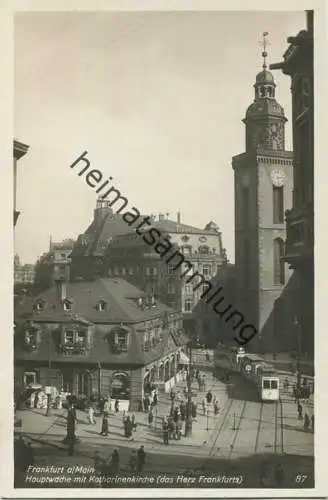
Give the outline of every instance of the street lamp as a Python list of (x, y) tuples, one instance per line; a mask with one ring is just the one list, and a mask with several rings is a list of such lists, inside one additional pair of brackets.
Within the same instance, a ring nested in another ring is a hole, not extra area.
[(192, 433), (192, 385), (191, 374), (192, 352), (192, 343), (190, 340), (187, 345), (189, 357), (189, 365), (187, 377), (188, 400), (187, 403), (187, 415), (185, 429), (185, 437), (191, 437)]

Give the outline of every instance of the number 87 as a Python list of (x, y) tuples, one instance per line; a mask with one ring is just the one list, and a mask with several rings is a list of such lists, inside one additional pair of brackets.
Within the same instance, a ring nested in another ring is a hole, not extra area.
[(305, 483), (303, 482), (307, 479), (307, 475), (300, 474), (295, 477), (295, 482), (298, 483), (302, 483), (300, 484)]

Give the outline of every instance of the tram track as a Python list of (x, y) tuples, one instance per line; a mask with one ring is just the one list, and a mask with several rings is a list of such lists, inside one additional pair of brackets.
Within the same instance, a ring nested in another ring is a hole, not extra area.
[(259, 415), (259, 418), (258, 422), (256, 435), (254, 448), (254, 452), (257, 453), (259, 444), (259, 440), (260, 436), (262, 422), (263, 416), (263, 406), (264, 404), (262, 400), (261, 403)]
[(230, 449), (228, 457), (230, 460), (232, 453), (233, 453), (236, 442), (241, 428), (245, 413), (247, 404), (247, 401), (244, 401), (242, 407), (240, 414), (238, 418), (238, 423), (236, 429), (234, 424), (234, 435), (230, 445)]

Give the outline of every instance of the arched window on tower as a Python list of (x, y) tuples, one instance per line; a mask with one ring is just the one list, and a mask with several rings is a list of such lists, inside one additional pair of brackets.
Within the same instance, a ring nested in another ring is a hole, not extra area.
[(285, 285), (285, 265), (282, 259), (284, 252), (284, 242), (280, 237), (274, 240), (273, 244), (274, 274), (274, 285)]
[(284, 222), (284, 186), (273, 186), (273, 223), (276, 224), (283, 224)]

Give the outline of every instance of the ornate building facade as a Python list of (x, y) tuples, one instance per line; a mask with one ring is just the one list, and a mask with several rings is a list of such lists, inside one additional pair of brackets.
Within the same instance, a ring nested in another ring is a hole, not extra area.
[(294, 182), (293, 199), (292, 207), (286, 211), (287, 233), (286, 247), (284, 259), (294, 271), (296, 280), (297, 298), (295, 306), (294, 328), (296, 341), (294, 347), (299, 351), (313, 356), (314, 350), (314, 98), (313, 75), (313, 11), (307, 11), (307, 29), (287, 39), (290, 45), (283, 57), (283, 62), (278, 64), (272, 64), (269, 69), (282, 69), (283, 73), (291, 77), (292, 105), (293, 112)]
[(195, 282), (188, 282), (189, 275), (197, 272), (210, 282), (227, 260), (225, 250), (222, 244), (222, 235), (217, 226), (214, 222), (209, 222), (203, 230), (183, 223), (179, 213), (176, 221), (165, 218), (163, 214), (159, 214), (158, 218), (152, 217), (152, 226), (160, 232), (163, 238), (167, 238), (175, 250), (181, 253), (192, 266), (193, 271), (181, 277), (182, 270), (177, 270), (174, 262), (168, 263), (149, 245), (140, 236), (135, 233), (118, 236), (108, 245), (106, 274), (122, 277), (176, 310), (183, 313), (185, 327), (190, 333), (196, 326), (196, 318), (194, 312), (204, 290), (202, 286), (197, 287)]
[(56, 285), (35, 297), (28, 297), (15, 311), (15, 342), (14, 346), (15, 384), (16, 390), (23, 389), (32, 384), (54, 387), (59, 391), (74, 394), (79, 398), (96, 399), (106, 397), (119, 400), (122, 409), (139, 410), (144, 395), (149, 393), (153, 384), (167, 391), (174, 385), (181, 375), (183, 350), (186, 340), (182, 331), (182, 318), (180, 314), (160, 303), (122, 279), (104, 278), (88, 282), (69, 283), (63, 278), (58, 278)]
[(286, 233), (284, 211), (292, 207), (293, 171), (293, 153), (285, 150), (285, 124), (287, 120), (282, 107), (275, 99), (276, 85), (272, 74), (267, 70), (265, 45), (267, 32), (264, 36), (263, 66), (262, 71), (257, 74), (254, 89), (255, 94), (253, 103), (248, 107), (244, 121), (246, 132), (246, 151), (234, 157), (232, 163), (235, 179), (235, 254), (236, 292), (240, 306), (248, 320), (257, 328), (259, 335), (252, 340), (253, 347), (266, 350), (275, 349), (274, 306), (276, 300), (281, 294), (290, 277), (291, 273), (283, 261)]

